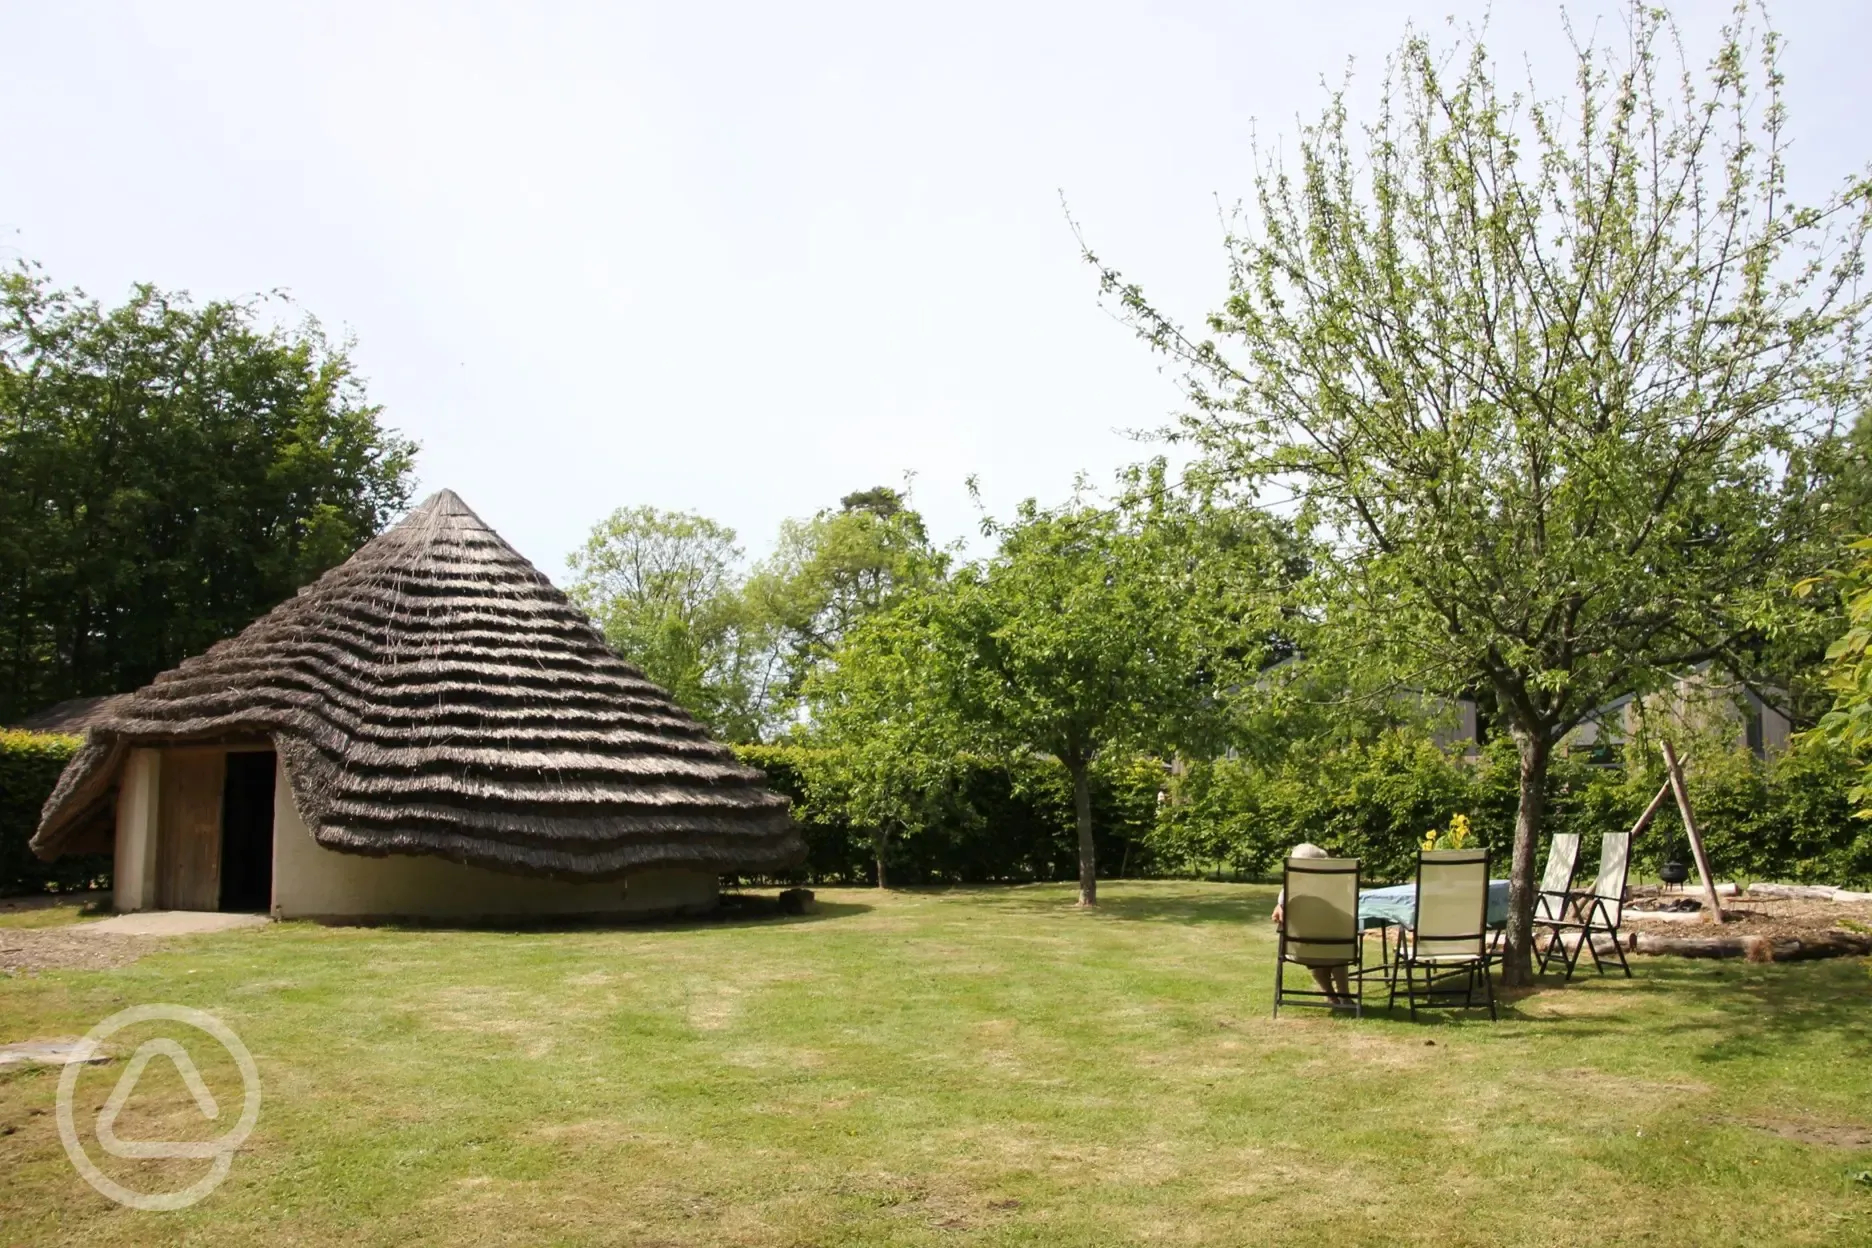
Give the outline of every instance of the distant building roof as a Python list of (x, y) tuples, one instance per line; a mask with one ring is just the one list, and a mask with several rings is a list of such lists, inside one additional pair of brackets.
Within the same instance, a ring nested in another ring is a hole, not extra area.
[(63, 700), (7, 726), (26, 731), (80, 735), (95, 722), (108, 716), (131, 695), (117, 694)]

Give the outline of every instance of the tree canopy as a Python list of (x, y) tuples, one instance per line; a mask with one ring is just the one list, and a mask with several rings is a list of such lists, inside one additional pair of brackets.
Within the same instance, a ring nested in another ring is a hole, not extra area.
[(1715, 659), (1747, 678), (1795, 610), (1791, 588), (1828, 556), (1816, 451), (1841, 437), (1864, 403), (1862, 260), (1869, 213), (1861, 179), (1811, 207), (1790, 200), (1777, 38), (1738, 18), (1702, 75), (1669, 63), (1678, 40), (1666, 14), (1634, 5), (1624, 49), (1576, 44), (1576, 78), (1568, 98), (1525, 96), (1501, 89), (1480, 44), (1447, 55), (1413, 33), (1389, 65), (1377, 114), (1355, 126), (1342, 91), (1300, 135), (1293, 167), (1272, 159), (1259, 170), (1253, 203), (1229, 241), (1229, 297), (1199, 341), (1156, 310), (1139, 288), (1102, 265), (1103, 280), (1149, 343), (1187, 363), (1192, 410), (1177, 432), (1201, 453), (1197, 476), (1292, 494), (1323, 555), (1313, 587), (1332, 646), (1396, 681), (1447, 695), (1484, 687), (1520, 747), (1524, 784), (1514, 846), (1508, 981), (1525, 978), (1545, 768), (1555, 743), (1610, 697), (1661, 686), (1692, 664)]
[(568, 559), (575, 575), (569, 595), (596, 619), (615, 648), (722, 736), (737, 741), (758, 741), (771, 714), (777, 664), (771, 627), (748, 610), (743, 593), (742, 553), (733, 530), (701, 515), (642, 507), (621, 508), (595, 526), (584, 547)]
[(846, 495), (837, 509), (822, 510), (809, 519), (784, 521), (773, 553), (755, 568), (744, 590), (749, 612), (774, 630), (781, 668), (780, 696), (796, 707), (811, 673), (830, 657), (861, 620), (893, 605), (905, 593), (940, 579), (947, 569), (947, 556), (933, 548), (921, 516), (900, 491), (881, 486)]
[(0, 586), (0, 720), (63, 698), (128, 690), (239, 629), (349, 554), (408, 504), (415, 446), (384, 427), (342, 344), (333, 344), (309, 318), (292, 331), (269, 328), (257, 304), (219, 301), (193, 305), (185, 295), (138, 285), (124, 305), (107, 310), (80, 292), (55, 289), (39, 271), (22, 267), (0, 275)]
[(1028, 501), (1011, 524), (986, 526), (1001, 540), (997, 551), (862, 622), (809, 685), (816, 726), (843, 749), (858, 751), (875, 778), (853, 790), (881, 816), (907, 825), (915, 818), (917, 794), (885, 782), (887, 775), (912, 777), (926, 792), (942, 758), (965, 749), (1045, 753), (1060, 759), (1072, 778), (1080, 852), (1080, 902), (1093, 906), (1098, 893), (1088, 769), (1103, 752), (1216, 747), (1224, 731), (1230, 702), (1265, 654), (1264, 645), (1243, 646), (1243, 636), (1270, 636), (1276, 598), (1267, 591), (1285, 566), (1274, 542), (1244, 542), (1233, 519), (1160, 497), (1155, 505), (1106, 508), (1080, 503), (1050, 511)]
[(838, 508), (783, 522), (773, 554), (750, 569), (733, 530), (699, 514), (640, 506), (620, 509), (595, 526), (585, 545), (568, 558), (575, 576), (570, 595), (598, 620), (614, 647), (727, 739), (748, 742), (774, 737), (797, 724), (808, 678), (832, 657), (860, 621), (897, 603), (905, 593), (942, 578), (948, 558), (931, 547), (921, 518), (899, 491), (882, 486), (847, 494)]

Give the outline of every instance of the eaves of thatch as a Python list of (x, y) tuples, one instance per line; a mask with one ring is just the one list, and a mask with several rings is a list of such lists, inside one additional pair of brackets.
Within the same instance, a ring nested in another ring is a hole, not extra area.
[(450, 491), (445, 490), (242, 633), (181, 664), (98, 714), (46, 806), (31, 847), (43, 858), (91, 847), (107, 822), (123, 757), (134, 746), (272, 739), (305, 822), (326, 848), (365, 855), (429, 854), (472, 865), (573, 879), (605, 879), (648, 868), (685, 867), (722, 873), (772, 872), (795, 866), (806, 853), (786, 802), (659, 688), (615, 654), (586, 617)]

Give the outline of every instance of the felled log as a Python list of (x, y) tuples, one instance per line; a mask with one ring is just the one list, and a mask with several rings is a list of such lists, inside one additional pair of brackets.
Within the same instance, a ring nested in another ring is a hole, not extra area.
[(1811, 886), (1769, 883), (1757, 883), (1749, 885), (1745, 897), (1784, 900), (1803, 900), (1834, 901), (1838, 889), (1826, 886)]
[(1671, 933), (1633, 932), (1626, 935), (1629, 951), (1639, 954), (1701, 958), (1741, 957), (1752, 962), (1782, 962), (1845, 956), (1872, 956), (1872, 935), (1838, 930), (1799, 937), (1754, 935), (1727, 935), (1693, 936)]

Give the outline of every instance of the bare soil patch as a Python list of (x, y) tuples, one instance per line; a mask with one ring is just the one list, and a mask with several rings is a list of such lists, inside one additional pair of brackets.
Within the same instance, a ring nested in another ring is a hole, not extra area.
[(1872, 1149), (1872, 1128), (1850, 1124), (1830, 1123), (1801, 1119), (1769, 1118), (1752, 1118), (1735, 1120), (1756, 1130), (1773, 1134), (1798, 1143), (1853, 1149)]
[(13, 975), (65, 968), (104, 969), (125, 965), (161, 948), (164, 942), (154, 938), (83, 931), (68, 927), (32, 929), (0, 928), (0, 974)]
[(1752, 898), (1745, 895), (1722, 899), (1725, 921), (1721, 928), (1695, 920), (1661, 918), (1629, 906), (1623, 915), (1625, 924), (1642, 931), (1688, 935), (1714, 933), (1805, 939), (1836, 929), (1872, 931), (1872, 902), (1838, 902), (1815, 900)]

